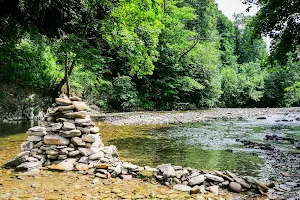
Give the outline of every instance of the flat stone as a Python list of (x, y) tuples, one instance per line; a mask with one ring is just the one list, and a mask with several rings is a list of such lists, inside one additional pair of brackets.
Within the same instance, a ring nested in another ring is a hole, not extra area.
[(63, 124), (62, 129), (67, 131), (71, 130), (76, 129), (75, 124), (68, 122), (63, 122)]
[(74, 101), (73, 104), (76, 110), (79, 111), (83, 111), (88, 110), (88, 108), (84, 102)]
[(68, 138), (81, 136), (81, 131), (79, 130), (74, 129), (76, 130), (62, 131), (60, 131), (60, 135), (64, 137), (67, 137)]
[(71, 101), (81, 101), (81, 99), (80, 98), (76, 96), (73, 96), (69, 98)]
[(233, 192), (240, 193), (242, 191), (242, 187), (239, 183), (233, 182), (231, 182), (228, 187), (229, 190)]
[(46, 135), (44, 138), (44, 143), (50, 145), (68, 145), (70, 144), (70, 140), (66, 138), (56, 135)]
[(45, 152), (47, 155), (58, 155), (58, 151), (53, 150), (49, 150)]
[(191, 187), (185, 185), (177, 184), (173, 186), (173, 189), (180, 191), (186, 192), (190, 192), (191, 191)]
[(108, 177), (106, 174), (96, 173), (95, 176), (103, 179), (107, 179)]
[(68, 105), (72, 105), (72, 101), (68, 99), (58, 98), (56, 98), (55, 101), (57, 105), (61, 105), (64, 106)]
[(21, 146), (21, 150), (22, 152), (27, 151), (29, 151), (33, 149), (34, 147), (34, 143), (29, 141), (22, 143)]
[(71, 157), (74, 157), (79, 155), (80, 153), (80, 151), (78, 150), (74, 151), (71, 151), (67, 154)]
[(206, 179), (211, 180), (217, 182), (224, 182), (224, 179), (221, 177), (209, 174), (205, 174)]
[(99, 159), (104, 157), (104, 152), (100, 151), (101, 152), (98, 152), (89, 156), (90, 161), (91, 160), (94, 160)]
[(22, 171), (29, 171), (33, 169), (40, 168), (42, 167), (42, 163), (40, 162), (26, 162), (24, 163), (23, 163), (17, 166), (16, 169)]
[(41, 126), (37, 126), (33, 127), (29, 129), (28, 130), (28, 131), (35, 132), (42, 132), (46, 131), (46, 128)]
[(286, 182), (285, 184), (289, 186), (296, 187), (298, 186), (298, 184), (294, 182)]
[(108, 169), (111, 165), (107, 163), (99, 163), (101, 164), (97, 164), (95, 167), (95, 168), (100, 169)]
[(76, 161), (76, 159), (70, 158), (67, 159), (62, 161), (57, 163), (58, 164), (54, 164), (47, 166), (47, 168), (53, 170), (66, 171), (70, 171), (74, 169), (74, 165)]
[(83, 119), (87, 117), (87, 112), (85, 111), (80, 111), (78, 112), (66, 113), (63, 115), (67, 118), (75, 119), (78, 118), (82, 118)]
[(92, 127), (94, 128), (90, 128), (90, 133), (94, 134), (99, 133), (100, 129), (99, 127)]
[(22, 156), (23, 157), (17, 157), (13, 159), (8, 161), (4, 166), (6, 168), (14, 167), (20, 165), (22, 163), (26, 162), (26, 157)]
[(80, 158), (78, 162), (81, 163), (83, 163), (88, 164), (89, 162), (89, 161), (88, 157), (83, 156), (83, 157)]
[(70, 110), (74, 110), (75, 108), (75, 106), (74, 105), (70, 105), (68, 106), (59, 106), (57, 107), (58, 111), (62, 112), (65, 111)]
[(199, 185), (204, 182), (205, 178), (204, 175), (201, 174), (201, 175), (191, 178), (188, 182), (188, 185), (192, 186)]
[(42, 137), (40, 136), (31, 135), (33, 136), (28, 136), (27, 139), (29, 142), (38, 142), (42, 140)]
[(57, 132), (62, 128), (62, 124), (60, 123), (53, 123), (55, 124), (51, 124), (51, 131), (56, 132)]
[(175, 177), (176, 176), (176, 172), (172, 166), (169, 166), (165, 168), (163, 172), (163, 177), (166, 178)]
[(43, 136), (47, 134), (47, 132), (46, 131), (40, 132), (27, 131), (26, 133), (30, 136)]
[(80, 170), (85, 171), (89, 169), (89, 165), (83, 163), (79, 163), (75, 165), (75, 169), (79, 171), (82, 171)]
[(77, 146), (85, 146), (85, 142), (83, 142), (81, 138), (77, 137), (73, 137), (72, 139), (71, 137), (71, 143)]

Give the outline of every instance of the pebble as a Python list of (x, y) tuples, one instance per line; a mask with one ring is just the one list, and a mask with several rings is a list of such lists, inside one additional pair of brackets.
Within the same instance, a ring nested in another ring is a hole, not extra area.
[(238, 193), (240, 193), (242, 191), (242, 187), (239, 183), (233, 182), (232, 181), (229, 185), (228, 189), (231, 191)]

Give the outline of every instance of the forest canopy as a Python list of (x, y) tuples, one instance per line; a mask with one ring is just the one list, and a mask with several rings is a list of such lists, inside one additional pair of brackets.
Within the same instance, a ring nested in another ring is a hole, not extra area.
[[(250, 6), (257, 3), (261, 8), (256, 16), (252, 17), (239, 13), (235, 14), (234, 21), (230, 21), (218, 8), (217, 4), (212, 0), (58, 0), (0, 0), (0, 78), (2, 85), (13, 85), (19, 88), (30, 88), (55, 98), (60, 92), (65, 90), (65, 69), (67, 65), (71, 83), (71, 92), (81, 96), (91, 104), (97, 105), (103, 110), (118, 110), (122, 111), (139, 110), (162, 110), (195, 109), (213, 107), (271, 107), (298, 106), (300, 101), (300, 78), (299, 74), (300, 62), (299, 44), (300, 40), (299, 20), (299, 1), (257, 0), (243, 1)], [(262, 35), (269, 35), (273, 40), (269, 56)], [(9, 94), (3, 89), (0, 93), (0, 99), (8, 98)]]

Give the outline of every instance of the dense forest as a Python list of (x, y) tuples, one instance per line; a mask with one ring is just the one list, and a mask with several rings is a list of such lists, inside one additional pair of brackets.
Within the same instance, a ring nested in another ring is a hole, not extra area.
[[(105, 111), (160, 110), (196, 109), (214, 107), (273, 107), (298, 106), (300, 102), (300, 55), (299, 51), (300, 31), (299, 25), (300, 1), (263, 0), (243, 2), (251, 8), (252, 4), (259, 4), (260, 10), (256, 16), (252, 17), (241, 14), (235, 14), (233, 23), (218, 9), (218, 5), (212, 0), (12, 0), (0, 0), (0, 109), (5, 110), (14, 110), (16, 105), (36, 105), (33, 93), (50, 99), (55, 97), (62, 91), (66, 91), (65, 80), (70, 78), (71, 92), (82, 97), (91, 104), (96, 105)], [(269, 53), (262, 38), (266, 34), (273, 39)]]

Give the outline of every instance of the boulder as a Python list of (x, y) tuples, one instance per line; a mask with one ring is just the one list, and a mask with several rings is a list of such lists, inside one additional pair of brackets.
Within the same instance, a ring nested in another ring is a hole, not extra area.
[(66, 138), (56, 135), (46, 135), (44, 138), (44, 143), (48, 145), (68, 145), (70, 144), (70, 140)]

